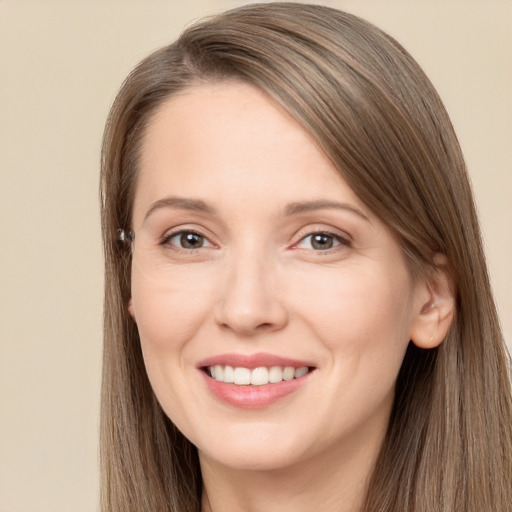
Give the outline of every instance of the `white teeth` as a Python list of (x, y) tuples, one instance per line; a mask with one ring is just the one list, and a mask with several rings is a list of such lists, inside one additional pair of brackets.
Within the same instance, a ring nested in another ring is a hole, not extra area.
[(224, 382), (223, 375), (223, 367), (219, 365), (216, 365), (214, 368), (214, 378), (218, 381)]
[(247, 368), (240, 367), (236, 367), (234, 370), (234, 384), (241, 385), (246, 385), (250, 384), (251, 378), (251, 370)]
[(295, 375), (295, 368), (286, 366), (284, 369), (283, 374), (283, 380), (288, 381), (293, 380)]
[(261, 385), (268, 384), (269, 382), (269, 370), (265, 367), (260, 367), (253, 369), (251, 373), (251, 384), (254, 385)]
[(295, 378), (299, 378), (307, 374), (308, 372), (308, 367), (302, 367), (295, 369), (294, 376)]
[(275, 366), (270, 368), (269, 375), (269, 382), (272, 383), (277, 383), (282, 381), (283, 379), (283, 370), (281, 367)]
[(284, 367), (274, 366), (269, 368), (265, 367), (259, 367), (252, 369), (241, 367), (237, 367), (217, 365), (208, 367), (208, 371), (211, 377), (220, 382), (229, 383), (233, 383), (237, 385), (253, 385), (257, 386), (272, 383), (278, 383), (282, 381), (290, 381), (295, 378), (299, 378), (309, 373), (309, 368), (305, 366), (297, 368), (290, 366)]
[(226, 383), (233, 383), (234, 381), (234, 371), (233, 367), (229, 366), (226, 366), (224, 369), (224, 375), (223, 375), (225, 384)]

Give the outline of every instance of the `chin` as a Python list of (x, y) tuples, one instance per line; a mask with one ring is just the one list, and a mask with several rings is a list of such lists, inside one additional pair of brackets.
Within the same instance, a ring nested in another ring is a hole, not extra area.
[(238, 471), (275, 471), (287, 468), (292, 466), (300, 461), (297, 454), (282, 453), (281, 450), (277, 451), (271, 447), (266, 448), (256, 447), (251, 450), (245, 448), (237, 450), (230, 449), (219, 454), (217, 450), (206, 453), (199, 450), (199, 455), (200, 459), (206, 458), (215, 463)]
[(233, 469), (242, 470), (265, 471), (277, 470), (292, 466), (300, 461), (305, 454), (304, 437), (284, 435), (283, 427), (273, 428), (265, 428), (259, 425), (254, 430), (246, 429), (237, 433), (227, 432), (220, 438), (207, 440), (203, 443), (197, 444), (200, 457)]

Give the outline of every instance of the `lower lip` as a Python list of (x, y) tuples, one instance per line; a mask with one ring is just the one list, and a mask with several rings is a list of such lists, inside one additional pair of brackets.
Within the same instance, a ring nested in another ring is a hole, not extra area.
[(282, 381), (278, 383), (259, 385), (237, 385), (230, 383), (219, 382), (211, 377), (201, 370), (207, 386), (212, 394), (217, 398), (223, 402), (236, 407), (248, 409), (254, 409), (266, 407), (276, 402), (280, 399), (294, 392), (304, 385), (307, 381), (312, 372), (310, 372), (302, 377), (288, 381)]

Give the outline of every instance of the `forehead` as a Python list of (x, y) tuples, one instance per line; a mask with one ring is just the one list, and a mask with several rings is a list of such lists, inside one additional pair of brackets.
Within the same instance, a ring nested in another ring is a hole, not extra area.
[(190, 197), (234, 205), (255, 199), (269, 206), (274, 203), (307, 199), (350, 200), (363, 206), (308, 133), (286, 112), (259, 89), (244, 83), (218, 83), (192, 87), (172, 97), (160, 106), (149, 123), (143, 140), (135, 202), (134, 218), (138, 217), (144, 207), (166, 195)]

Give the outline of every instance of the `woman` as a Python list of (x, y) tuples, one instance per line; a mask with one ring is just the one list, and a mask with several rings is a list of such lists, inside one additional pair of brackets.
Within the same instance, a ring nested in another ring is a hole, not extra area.
[(509, 510), (512, 502), (512, 416), (508, 361), (489, 285), (476, 216), (461, 151), (442, 103), (420, 68), (393, 39), (361, 19), (326, 7), (280, 3), (245, 6), (192, 26), (175, 43), (147, 57), (127, 78), (112, 108), (105, 134), (102, 163), (102, 213), (106, 263), (105, 342), (102, 412), (103, 510), (200, 511), (234, 510), (439, 511)]

